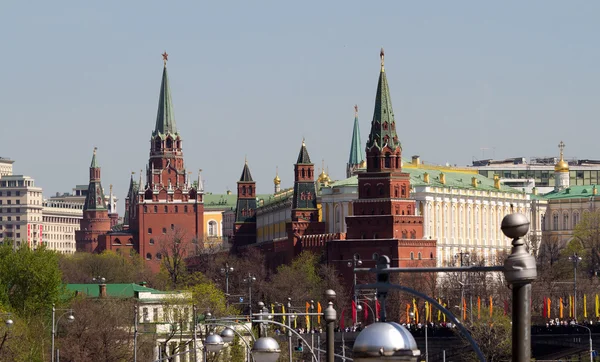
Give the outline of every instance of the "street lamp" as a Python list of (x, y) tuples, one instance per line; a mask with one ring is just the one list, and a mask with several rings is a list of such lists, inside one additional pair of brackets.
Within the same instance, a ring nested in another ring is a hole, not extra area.
[[(354, 254), (352, 260), (348, 261), (347, 265), (353, 269), (353, 292), (354, 296), (353, 297), (355, 305), (357, 304), (358, 300), (356, 285), (357, 283), (357, 277), (355, 269), (359, 266), (362, 266), (362, 262), (360, 259), (360, 255), (358, 254)], [(353, 318), (356, 322), (357, 320), (357, 316), (353, 314)]]
[(230, 343), (234, 340), (235, 334), (234, 330), (229, 327), (227, 327), (222, 331), (220, 335), (223, 340), (224, 343)]
[(248, 284), (249, 304), (249, 314), (251, 320), (252, 318), (252, 283), (256, 281), (256, 277), (254, 276), (250, 273), (248, 273), (248, 276), (243, 279), (243, 282)]
[(589, 345), (590, 361), (594, 361), (593, 354), (592, 336), (591, 329), (583, 325), (575, 324), (575, 326), (580, 327), (582, 327), (588, 330), (589, 336)]
[(256, 340), (252, 348), (251, 352), (253, 357), (256, 361), (267, 362), (276, 362), (278, 359), (281, 351), (279, 345), (276, 340), (271, 337), (261, 337)]
[(354, 359), (355, 362), (394, 361), (405, 361), (416, 362), (421, 354), (418, 348), (415, 340), (411, 333), (404, 327), (394, 322), (377, 322), (362, 331), (356, 338), (353, 349)]
[[(459, 281), (459, 283), (461, 287), (461, 298), (460, 302), (461, 308), (461, 316), (460, 320), (464, 322), (465, 317), (464, 304), (464, 277), (461, 273), (461, 281)], [(463, 252), (462, 249), (459, 253), (455, 254), (455, 260), (461, 259), (460, 260), (460, 265), (462, 268), (464, 263), (468, 262), (470, 256), (469, 252)]]
[(104, 284), (106, 282), (106, 278), (99, 276), (97, 276), (92, 278), (92, 281), (96, 282), (100, 284)]
[(337, 313), (333, 306), (333, 302), (336, 298), (336, 294), (334, 290), (329, 289), (324, 292), (325, 299), (328, 303), (327, 307), (324, 312), (324, 318), (326, 322), (326, 362), (334, 362), (334, 333), (335, 323), (337, 319)]
[(229, 297), (229, 276), (234, 270), (234, 268), (229, 266), (228, 262), (227, 264), (226, 262), (224, 267), (220, 269), (221, 274), (225, 275), (226, 283), (225, 287), (226, 301), (228, 305)]
[(571, 256), (569, 256), (569, 260), (573, 263), (574, 271), (574, 294), (573, 307), (574, 305), (573, 312), (573, 316), (576, 322), (577, 318), (577, 267), (578, 263), (582, 261), (582, 258), (576, 253), (575, 253)]
[[(52, 352), (51, 361), (54, 362), (58, 359), (59, 352), (57, 348), (55, 355), (55, 336), (57, 332), (58, 324), (60, 320), (63, 316), (68, 314), (67, 318), (67, 322), (72, 323), (75, 319), (72, 309), (56, 309), (54, 303), (52, 306), (52, 337), (51, 348)], [(55, 317), (56, 311), (66, 311), (56, 319)]]

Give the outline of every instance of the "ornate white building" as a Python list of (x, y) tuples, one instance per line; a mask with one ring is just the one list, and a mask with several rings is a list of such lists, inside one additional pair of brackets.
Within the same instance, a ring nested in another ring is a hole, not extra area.
[[(539, 235), (544, 211), (544, 204), (539, 202), (537, 197), (534, 202), (530, 195), (501, 184), (499, 178), (489, 179), (478, 174), (475, 170), (422, 165), (416, 157), (412, 163), (408, 163), (403, 166), (403, 171), (409, 173), (411, 178), (411, 196), (416, 202), (418, 214), (424, 216), (424, 237), (437, 240), (438, 265), (453, 263), (456, 254), (462, 251), (476, 253), (488, 261), (497, 254), (512, 247), (510, 240), (504, 236), (500, 229), (500, 225), (504, 216), (513, 212), (519, 212), (529, 216), (531, 222), (530, 234)], [(358, 198), (357, 187), (357, 176), (338, 181), (321, 190), (321, 202), (324, 220), (330, 233), (346, 232), (345, 217), (351, 215), (353, 201)]]

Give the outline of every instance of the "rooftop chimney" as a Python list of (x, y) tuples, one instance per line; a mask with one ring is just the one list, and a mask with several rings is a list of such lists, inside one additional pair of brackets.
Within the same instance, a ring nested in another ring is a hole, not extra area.
[(99, 284), (99, 297), (101, 298), (105, 298), (107, 297), (106, 284)]
[(416, 165), (420, 165), (420, 156), (416, 155), (413, 155), (412, 158), (412, 164)]

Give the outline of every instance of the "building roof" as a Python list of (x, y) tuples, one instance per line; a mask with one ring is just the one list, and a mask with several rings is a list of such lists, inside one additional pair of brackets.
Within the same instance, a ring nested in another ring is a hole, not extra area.
[(348, 164), (351, 165), (358, 165), (364, 160), (364, 156), (362, 147), (363, 147), (360, 136), (360, 132), (358, 118), (358, 108), (359, 107), (355, 106), (355, 112), (354, 125), (352, 134), (352, 138), (350, 152)]
[[(170, 293), (143, 286), (135, 283), (130, 283), (124, 284), (118, 283), (120, 284), (106, 284), (107, 297), (120, 298), (132, 298), (136, 296), (135, 292), (149, 292), (155, 294), (166, 294)], [(83, 293), (89, 297), (98, 298), (100, 293), (99, 290), (99, 284), (66, 284), (66, 289), (74, 293), (77, 292)]]
[(396, 133), (394, 113), (392, 106), (390, 93), (384, 66), (384, 52), (382, 48), (380, 55), (381, 59), (381, 69), (377, 89), (373, 118), (369, 137), (366, 145), (368, 150), (374, 147), (381, 149), (387, 144), (393, 150), (401, 146)]
[(246, 161), (239, 181), (244, 182), (253, 182), (253, 180), (249, 169), (247, 159)]
[[(472, 173), (454, 172), (440, 172), (440, 170), (435, 168), (420, 167), (416, 168), (406, 168), (402, 170), (410, 175), (410, 182), (413, 187), (420, 186), (446, 187), (466, 189), (474, 189), (486, 191), (491, 191), (513, 193), (522, 193), (521, 191), (502, 184), (498, 190), (494, 186), (494, 180), (488, 178), (481, 175)], [(358, 176), (355, 175), (349, 178), (333, 182), (327, 187), (358, 186)], [(441, 173), (445, 174), (445, 184), (442, 184), (440, 177)], [(425, 173), (429, 174), (429, 183), (425, 182)], [(473, 187), (473, 176), (477, 182), (477, 187)]]
[(154, 137), (158, 135), (162, 138), (169, 134), (172, 135), (177, 135), (177, 129), (174, 115), (174, 111), (172, 103), (167, 71), (166, 63), (165, 61), (162, 77), (156, 122), (155, 129), (152, 136)]
[(305, 145), (305, 141), (303, 139), (302, 144), (298, 157), (296, 164), (312, 164), (308, 153)]
[[(237, 195), (232, 193), (230, 194), (221, 194), (205, 193), (203, 197), (204, 199), (204, 206), (205, 210), (216, 210), (235, 209), (237, 202)], [(273, 196), (268, 194), (256, 194), (257, 201), (266, 200)]]
[(571, 186), (567, 188), (557, 191), (555, 190), (541, 196), (547, 200), (571, 199), (578, 198), (586, 198), (598, 195), (594, 195), (594, 190), (598, 187), (595, 185), (580, 185), (576, 186)]

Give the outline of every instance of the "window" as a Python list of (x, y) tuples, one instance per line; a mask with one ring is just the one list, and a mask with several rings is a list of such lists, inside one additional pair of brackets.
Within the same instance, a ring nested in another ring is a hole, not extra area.
[(7, 191), (7, 195), (5, 196), (11, 196), (11, 191)]
[(152, 258), (152, 257), (151, 253), (147, 253), (146, 256), (146, 260), (151, 260)]
[(162, 233), (165, 234), (166, 234), (167, 230), (166, 228), (162, 228)]
[(152, 228), (148, 228), (148, 234), (152, 234)]
[(157, 213), (158, 211), (158, 207), (156, 206), (154, 206), (154, 213)]
[(155, 243), (154, 239), (152, 237), (149, 241), (150, 246), (151, 245), (154, 245)]
[(161, 253), (157, 253), (156, 255), (156, 259), (161, 260), (162, 258), (162, 254)]
[(16, 233), (16, 237), (19, 238), (20, 238), (20, 233)]
[(19, 205), (20, 204), (20, 200), (16, 200), (16, 204)]
[(168, 206), (164, 206), (164, 212), (167, 213), (168, 213)]
[(574, 214), (573, 212), (573, 228), (574, 230), (579, 221), (579, 213), (575, 212)]
[(410, 255), (410, 259), (413, 260), (414, 260), (414, 252), (411, 252)]
[(171, 230), (174, 230), (174, 224), (171, 224)]
[(188, 206), (186, 206), (188, 205), (184, 206), (184, 212), (187, 213), (188, 211)]
[(558, 229), (558, 214), (556, 213), (554, 214), (553, 215), (552, 230), (557, 231)]
[(217, 236), (217, 225), (216, 221), (212, 220), (208, 222), (208, 236)]
[(16, 191), (15, 194), (16, 196), (20, 196), (20, 191)]
[(16, 221), (20, 221), (20, 216), (16, 216)]
[(421, 260), (422, 259), (422, 255), (421, 252), (418, 252), (418, 260)]
[(148, 207), (146, 206), (144, 206), (144, 213), (147, 213), (148, 211)]
[(568, 230), (568, 214), (564, 213), (566, 214), (563, 214), (563, 230)]
[(178, 206), (174, 206), (174, 212), (177, 213), (178, 213)]

